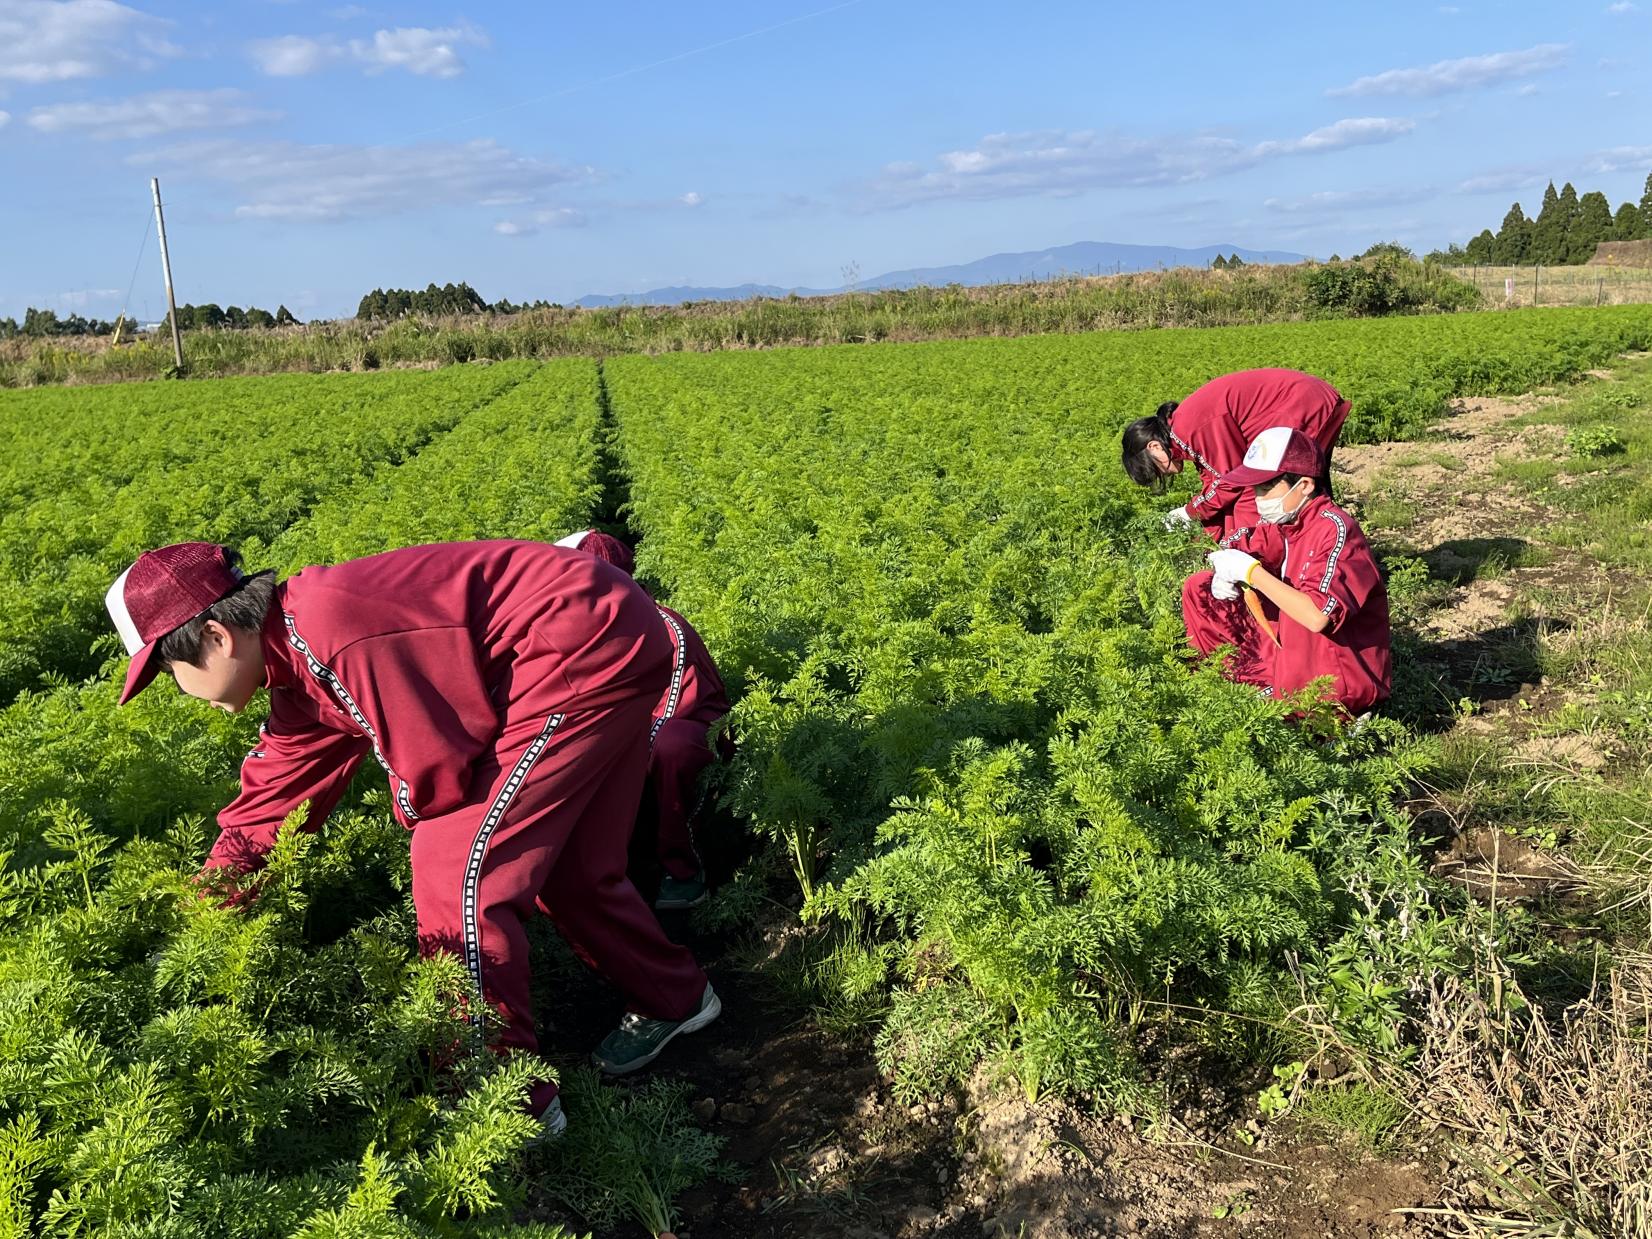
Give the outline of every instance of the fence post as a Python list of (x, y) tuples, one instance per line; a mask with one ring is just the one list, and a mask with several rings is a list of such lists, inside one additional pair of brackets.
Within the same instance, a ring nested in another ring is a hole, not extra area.
[(1604, 278), (1597, 275), (1597, 294), (1596, 307), (1603, 305), (1604, 283)]
[(1540, 295), (1540, 274), (1541, 264), (1534, 264), (1534, 299), (1533, 303), (1534, 307), (1539, 303)]

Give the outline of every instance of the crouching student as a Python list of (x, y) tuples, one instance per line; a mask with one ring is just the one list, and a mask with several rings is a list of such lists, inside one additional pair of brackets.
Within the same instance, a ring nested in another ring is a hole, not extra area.
[(1183, 612), (1190, 642), (1205, 656), (1227, 644), (1236, 648), (1225, 669), (1230, 679), (1259, 686), (1273, 696), (1286, 697), (1321, 677), (1331, 677), (1328, 695), (1350, 715), (1358, 715), (1387, 700), (1390, 690), (1390, 624), (1386, 587), (1362, 530), (1349, 515), (1318, 490), (1324, 459), (1316, 443), (1296, 429), (1281, 426), (1264, 430), (1248, 448), (1242, 464), (1222, 477), (1225, 484), (1251, 490), (1259, 519), (1255, 528), (1240, 528), (1208, 556), (1212, 570), (1193, 574), (1183, 585)]
[[(628, 845), (647, 768), (651, 711), (670, 681), (673, 650), (650, 599), (627, 575), (590, 556), (539, 542), (492, 541), (412, 547), (333, 566), (311, 567), (280, 583), (269, 573), (243, 576), (232, 553), (208, 542), (175, 545), (144, 553), (109, 589), (106, 605), (131, 657), (122, 705), (165, 669), (183, 692), (229, 712), (242, 711), (259, 687), (269, 688), (269, 716), (241, 769), (241, 794), (217, 816), (221, 831), (206, 868), (244, 874), (261, 868), (284, 818), (309, 801), (306, 829), (319, 829), (369, 752), (388, 775), (395, 815), (409, 831), (420, 951), (449, 951), (464, 961), (481, 999), (503, 1016), (500, 1049), (536, 1051), (525, 918), (545, 912), (576, 953), (626, 995), (629, 1014), (592, 1056), (605, 1073), (622, 1074), (647, 1066), (675, 1036), (705, 1027), (721, 1013), (720, 1001), (688, 951), (670, 942), (626, 874)], [(567, 1125), (555, 1086), (545, 1080), (529, 1100), (550, 1135)]]
[[(721, 755), (725, 760), (732, 755), (732, 742), (725, 731), (719, 737), (716, 751), (709, 740), (710, 730), (730, 712), (730, 703), (718, 669), (699, 634), (680, 614), (656, 602), (655, 606), (672, 643), (672, 676), (652, 715), (652, 737), (648, 776), (657, 808), (657, 858), (663, 874), (654, 905), (659, 910), (688, 909), (703, 903), (708, 894), (705, 865), (696, 847), (693, 826), (703, 797), (699, 783), (704, 771)], [(635, 569), (633, 552), (617, 538), (587, 529), (558, 542), (592, 554), (631, 575)]]

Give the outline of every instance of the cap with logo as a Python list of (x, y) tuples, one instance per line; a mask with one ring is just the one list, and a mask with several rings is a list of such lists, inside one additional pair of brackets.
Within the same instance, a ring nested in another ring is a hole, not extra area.
[(1270, 482), (1285, 474), (1319, 478), (1324, 470), (1323, 452), (1315, 442), (1299, 430), (1285, 425), (1263, 430), (1250, 444), (1240, 465), (1221, 476), (1224, 482), (1241, 486), (1256, 486)]
[(222, 545), (192, 541), (145, 552), (115, 580), (106, 595), (106, 606), (131, 660), (118, 704), (123, 705), (152, 681), (160, 669), (156, 651), (160, 639), (197, 616), (236, 589), (243, 575), (231, 565)]

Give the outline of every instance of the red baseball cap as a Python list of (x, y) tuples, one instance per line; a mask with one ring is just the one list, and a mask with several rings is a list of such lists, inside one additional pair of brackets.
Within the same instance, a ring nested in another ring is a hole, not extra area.
[(156, 655), (159, 640), (235, 590), (243, 575), (231, 565), (221, 545), (193, 541), (145, 552), (115, 580), (106, 595), (106, 606), (131, 659), (119, 701), (122, 706), (151, 682), (160, 669)]
[(1323, 453), (1316, 443), (1300, 431), (1288, 426), (1276, 426), (1263, 431), (1249, 445), (1241, 465), (1224, 474), (1222, 481), (1241, 486), (1256, 486), (1271, 482), (1285, 473), (1318, 478), (1324, 471)]
[(629, 575), (634, 575), (635, 562), (633, 552), (622, 541), (610, 535), (593, 530), (584, 530), (560, 540), (555, 545), (581, 550), (620, 568)]

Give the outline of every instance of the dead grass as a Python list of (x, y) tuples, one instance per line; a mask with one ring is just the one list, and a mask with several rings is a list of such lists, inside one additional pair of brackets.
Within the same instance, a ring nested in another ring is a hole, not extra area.
[(1470, 1185), (1449, 1192), (1444, 1206), (1426, 1211), (1456, 1235), (1594, 1239), (1645, 1239), (1652, 1234), (1652, 957), (1638, 954), (1621, 957), (1588, 997), (1552, 1018), (1538, 1005), (1527, 1003), (1510, 974), (1486, 975), (1479, 986), (1451, 977), (1436, 983), (1427, 1006), (1422, 1052), (1411, 1076), (1420, 1116), (1455, 1134), (1463, 1164), (1475, 1173)]
[[(1652, 269), (1618, 267), (1613, 265), (1544, 267), (1540, 271), (1529, 267), (1489, 266), (1453, 268), (1454, 272), (1477, 287), (1485, 297), (1487, 308), (1634, 304), (1652, 302)], [(1512, 296), (1508, 291), (1508, 280), (1513, 280)]]

